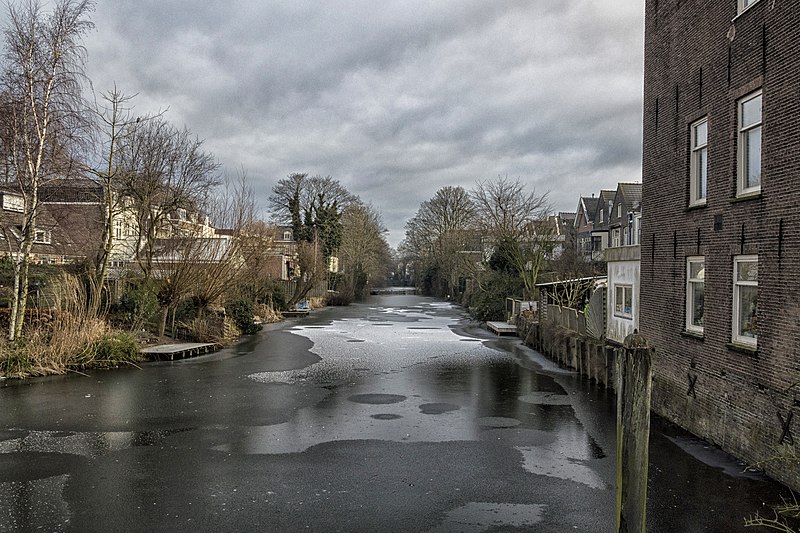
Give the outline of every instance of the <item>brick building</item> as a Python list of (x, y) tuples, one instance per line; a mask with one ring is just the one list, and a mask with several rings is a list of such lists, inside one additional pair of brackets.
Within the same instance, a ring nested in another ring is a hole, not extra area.
[[(794, 438), (799, 438), (800, 380), (800, 302), (797, 281), (800, 270), (800, 212), (797, 193), (800, 177), (800, 3), (769, 0), (646, 0), (643, 171), (643, 218), (641, 256), (641, 331), (655, 347), (653, 401), (654, 410), (751, 464), (794, 453)], [(800, 467), (797, 462), (768, 462), (763, 465), (772, 477), (800, 489)]]

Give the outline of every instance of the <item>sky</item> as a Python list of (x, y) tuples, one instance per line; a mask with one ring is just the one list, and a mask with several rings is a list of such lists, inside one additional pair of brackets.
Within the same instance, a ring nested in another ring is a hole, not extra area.
[(480, 179), (517, 178), (538, 194), (548, 193), (554, 211), (575, 211), (579, 199), (622, 181), (641, 181), (643, 1), (599, 2), (595, 0), (284, 0), (231, 0), (224, 2), (165, 0), (97, 0), (91, 19), (96, 27), (86, 35), (87, 74), (97, 95), (114, 87), (134, 97), (137, 114), (166, 110), (166, 119), (195, 133), (231, 177), (244, 170), (263, 210), (275, 181), (295, 172), (331, 176), (381, 212), (392, 247), (403, 239), (405, 222), (441, 187), (458, 184), (470, 190)]

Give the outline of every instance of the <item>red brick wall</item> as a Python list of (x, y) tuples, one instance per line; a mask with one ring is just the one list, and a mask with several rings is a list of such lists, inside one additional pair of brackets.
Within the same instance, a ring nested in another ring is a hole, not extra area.
[[(761, 0), (737, 18), (736, 0), (646, 0), (643, 168), (643, 211), (640, 324), (642, 333), (655, 347), (653, 409), (750, 463), (792, 452), (786, 441), (779, 446), (782, 430), (778, 417), (796, 411), (792, 435), (800, 441), (800, 409), (794, 405), (795, 393), (800, 401), (800, 309), (798, 283), (800, 271), (800, 124), (800, 3)], [(736, 201), (737, 99), (759, 88), (763, 90), (761, 197)], [(759, 337), (756, 353), (739, 352), (731, 347), (734, 255), (759, 254)], [(689, 210), (689, 124), (704, 116), (709, 117), (707, 206)], [(684, 334), (685, 308), (686, 256), (705, 255), (704, 337), (698, 338)], [(768, 474), (795, 488), (800, 488), (800, 468), (795, 464), (768, 464)], [(696, 376), (695, 395), (689, 395), (689, 375)]]

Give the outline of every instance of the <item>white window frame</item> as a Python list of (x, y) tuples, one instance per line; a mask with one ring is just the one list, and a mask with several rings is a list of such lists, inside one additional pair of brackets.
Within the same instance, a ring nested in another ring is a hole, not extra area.
[[(741, 324), (739, 320), (740, 312), (740, 289), (744, 287), (758, 287), (758, 255), (744, 255), (734, 257), (733, 266), (733, 291), (732, 326), (732, 342), (754, 348), (757, 346), (757, 330), (755, 336), (742, 335), (739, 333)], [(739, 265), (743, 263), (756, 263), (756, 280), (738, 280)], [(756, 318), (758, 305), (756, 302)]]
[[(695, 324), (694, 315), (695, 292), (697, 285), (702, 285), (704, 290), (705, 256), (693, 256), (686, 259), (686, 288), (685, 292), (686, 302), (686, 318), (685, 327), (686, 331), (702, 335), (704, 332), (704, 326)], [(692, 276), (692, 266), (699, 263), (702, 265), (699, 271), (701, 275)], [(704, 303), (703, 305), (703, 317), (704, 315)]]
[[(613, 313), (615, 317), (629, 319), (633, 320), (634, 311), (633, 307), (634, 303), (633, 286), (629, 284), (614, 284), (614, 302)], [(628, 298), (625, 297), (627, 293), (630, 300), (630, 306), (629, 311), (625, 311), (625, 304)], [(620, 293), (621, 295), (621, 303), (620, 300)]]
[(34, 241), (33, 239), (34, 244), (51, 244), (51, 232), (48, 230), (36, 229), (34, 235)]
[(24, 212), (24, 198), (20, 196), (12, 194), (5, 193), (3, 196), (3, 209), (5, 210), (17, 212)]
[[(705, 117), (691, 124), (690, 129), (690, 206), (697, 206), (706, 205), (708, 168), (708, 117)], [(704, 141), (700, 141), (698, 137), (698, 129), (704, 125), (706, 134)]]
[[(762, 153), (763, 145), (762, 133), (763, 113), (763, 108), (762, 91), (758, 90), (744, 97), (737, 102), (737, 129), (738, 133), (737, 156), (737, 196), (746, 196), (760, 193), (762, 177), (761, 172), (761, 168), (759, 168), (758, 185), (747, 186), (749, 161), (748, 142), (750, 135), (757, 130), (761, 141), (759, 145), (759, 159), (763, 167)], [(743, 109), (744, 105), (757, 98), (760, 100), (758, 121), (748, 124), (743, 124), (744, 116)]]
[(754, 5), (760, 1), (758, 0), (737, 0), (738, 15), (744, 12), (750, 8)]
[(621, 247), (621, 228), (612, 228), (611, 231), (611, 247)]

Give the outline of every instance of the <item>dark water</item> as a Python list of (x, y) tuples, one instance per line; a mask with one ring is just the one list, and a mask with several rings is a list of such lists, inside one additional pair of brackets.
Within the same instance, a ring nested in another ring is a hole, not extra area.
[[(358, 531), (614, 531), (615, 436), (613, 394), (560, 369), (512, 339), (499, 339), (467, 325), (459, 308), (417, 296), (384, 296), (362, 305), (324, 310), (297, 321), (273, 327), (230, 350), (192, 360), (18, 384), (0, 388), (0, 531), (33, 529), (87, 531), (133, 530)], [(743, 518), (779, 502), (783, 489), (756, 476), (742, 474), (734, 460), (656, 419), (651, 437), (649, 531), (743, 531)]]

